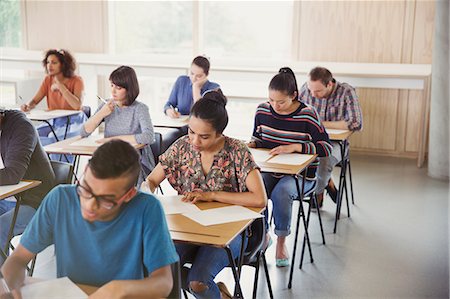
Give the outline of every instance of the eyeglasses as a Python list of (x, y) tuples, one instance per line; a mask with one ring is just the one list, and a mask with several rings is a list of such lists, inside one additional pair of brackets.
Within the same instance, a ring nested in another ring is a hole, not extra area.
[(126, 199), (126, 197), (130, 194), (133, 189), (134, 191), (134, 186), (128, 191), (118, 200), (114, 200), (114, 196), (98, 196), (92, 193), (88, 188), (81, 185), (79, 181), (78, 181), (76, 185), (76, 190), (78, 195), (83, 198), (90, 199), (94, 198), (95, 199), (97, 204), (102, 207), (109, 210), (113, 209), (116, 206)]

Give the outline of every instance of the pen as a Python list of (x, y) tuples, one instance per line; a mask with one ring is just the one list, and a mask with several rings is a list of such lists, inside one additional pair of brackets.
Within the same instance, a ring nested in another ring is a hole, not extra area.
[(106, 104), (109, 103), (107, 101), (98, 95), (97, 94), (97, 98)]
[(170, 108), (174, 110), (174, 111), (178, 113), (179, 112), (177, 107), (172, 107), (174, 106), (170, 105)]
[(21, 102), (23, 102), (23, 99), (20, 95), (18, 96)]

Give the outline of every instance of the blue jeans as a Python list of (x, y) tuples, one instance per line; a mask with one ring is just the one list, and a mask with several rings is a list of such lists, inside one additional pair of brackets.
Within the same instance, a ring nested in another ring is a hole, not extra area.
[[(275, 226), (275, 234), (282, 237), (290, 235), (290, 230), (292, 214), (292, 205), (294, 199), (298, 198), (296, 183), (294, 177), (286, 175), (287, 176), (276, 177), (270, 173), (263, 173), (262, 175), (267, 195), (272, 200), (273, 206), (273, 215)], [(316, 186), (314, 181), (305, 180), (305, 193), (310, 191)], [(302, 177), (297, 178), (301, 191), (302, 185)], [(267, 221), (268, 217), (267, 209), (265, 210), (266, 226), (268, 230), (268, 225)]]
[[(4, 249), (8, 238), (8, 235), (13, 216), (16, 203), (8, 201), (2, 200), (0, 202), (0, 245), (2, 250)], [(34, 215), (36, 211), (35, 209), (29, 206), (25, 205), (21, 205), (19, 209), (16, 221), (13, 232), (13, 236), (21, 234), (25, 229), (28, 224)], [(3, 259), (0, 255), (0, 267), (3, 263)]]
[[(180, 264), (182, 265), (190, 261), (192, 264), (188, 274), (186, 284), (189, 286), (192, 281), (198, 281), (203, 283), (207, 286), (206, 290), (200, 293), (195, 292), (191, 289), (191, 293), (197, 298), (221, 298), (220, 291), (214, 281), (214, 279), (219, 272), (224, 268), (229, 265), (229, 260), (226, 251), (222, 248), (218, 248), (206, 246), (200, 246), (188, 244), (175, 244), (177, 252), (180, 258)], [(239, 257), (241, 242), (242, 238), (239, 234), (230, 244), (231, 251), (235, 259)], [(246, 236), (244, 245), (245, 247), (248, 240)]]

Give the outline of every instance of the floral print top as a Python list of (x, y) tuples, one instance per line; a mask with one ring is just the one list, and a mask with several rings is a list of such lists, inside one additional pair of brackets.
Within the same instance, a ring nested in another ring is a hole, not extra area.
[(210, 170), (206, 176), (203, 171), (201, 163), (201, 154), (193, 149), (188, 136), (184, 136), (176, 141), (165, 153), (160, 156), (160, 162), (164, 170), (166, 178), (175, 190), (181, 195), (190, 192), (203, 192), (214, 191), (237, 192), (243, 192), (247, 191), (245, 182), (249, 173), (255, 169), (259, 169), (246, 145), (241, 141), (225, 136), (225, 141), (224, 146), (215, 156)]

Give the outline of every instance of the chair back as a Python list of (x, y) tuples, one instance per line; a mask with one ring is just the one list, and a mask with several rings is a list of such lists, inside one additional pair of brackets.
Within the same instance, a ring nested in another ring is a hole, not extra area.
[(154, 135), (155, 141), (154, 143), (150, 145), (154, 157), (155, 163), (155, 165), (158, 164), (159, 160), (159, 156), (163, 153), (161, 152), (162, 140), (162, 134), (158, 132), (155, 132)]
[(82, 112), (84, 112), (88, 119), (89, 117), (90, 119), (91, 113), (91, 108), (88, 106), (82, 106), (81, 108)]
[(256, 261), (258, 256), (263, 249), (264, 244), (265, 240), (266, 230), (265, 225), (264, 218), (259, 218), (254, 220), (249, 229), (249, 234), (247, 246), (244, 252), (244, 257), (243, 264), (250, 264)]
[(72, 164), (60, 161), (51, 160), (51, 165), (55, 175), (55, 181), (56, 185), (63, 184), (70, 184), (72, 180), (73, 171), (73, 167)]
[(181, 263), (178, 262), (171, 264), (172, 275), (173, 281), (173, 286), (171, 291), (168, 297), (166, 298), (175, 299), (181, 299), (181, 277), (180, 264)]

